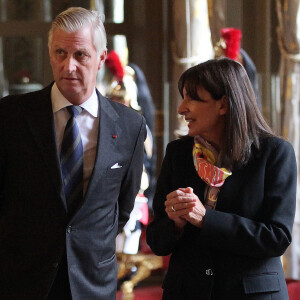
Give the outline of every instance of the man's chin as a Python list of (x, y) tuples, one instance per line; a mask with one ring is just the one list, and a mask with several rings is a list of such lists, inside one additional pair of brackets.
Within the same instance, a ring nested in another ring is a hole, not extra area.
[(62, 84), (59, 89), (60, 89), (61, 93), (64, 95), (69, 95), (76, 94), (80, 93), (81, 90), (79, 86), (77, 85), (79, 84)]

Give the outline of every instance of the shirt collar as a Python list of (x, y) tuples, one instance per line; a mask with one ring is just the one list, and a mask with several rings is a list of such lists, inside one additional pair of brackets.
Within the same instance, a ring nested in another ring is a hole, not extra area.
[[(62, 94), (59, 90), (56, 84), (57, 83), (54, 83), (51, 90), (51, 98), (53, 111), (54, 113), (60, 110), (65, 107), (72, 105)], [(89, 112), (92, 116), (97, 117), (98, 115), (98, 99), (96, 91), (96, 89), (95, 88), (91, 96), (84, 102), (80, 105), (85, 110)]]

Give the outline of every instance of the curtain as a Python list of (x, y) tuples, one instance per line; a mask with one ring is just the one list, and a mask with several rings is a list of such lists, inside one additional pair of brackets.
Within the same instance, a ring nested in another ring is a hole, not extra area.
[(220, 38), (221, 29), (225, 27), (226, 27), (226, 16), (227, 12), (226, 1), (222, 0), (206, 0), (208, 1), (208, 5), (209, 21), (211, 33), (211, 39), (214, 47)]
[(172, 5), (173, 36), (173, 40), (171, 44), (172, 58), (173, 62), (172, 69), (172, 82), (170, 88), (170, 98), (171, 100), (169, 105), (170, 117), (170, 130), (171, 140), (172, 138), (187, 134), (187, 127), (184, 120), (177, 115), (177, 108), (181, 101), (181, 98), (178, 92), (177, 83), (180, 76), (185, 70), (192, 66), (214, 57), (209, 25), (208, 14), (207, 0), (174, 0)]
[[(4, 74), (3, 55), (3, 39), (4, 38), (0, 37), (0, 99), (8, 94), (5, 77)], [(0, 22), (3, 22), (7, 20), (6, 7), (6, 1), (2, 0), (0, 0)]]
[[(300, 119), (299, 112), (300, 90), (300, 0), (277, 0), (276, 5), (279, 24), (277, 29), (278, 39), (278, 44), (281, 52), (280, 71), (279, 73), (280, 77), (280, 126), (282, 135), (293, 144), (295, 151), (298, 165), (300, 157), (300, 136), (299, 127)], [(284, 269), (287, 277), (298, 279), (300, 275), (299, 267), (300, 259), (300, 240), (299, 236), (300, 232), (300, 220), (299, 205), (300, 199), (299, 186), (299, 172), (298, 174), (297, 199), (296, 215), (293, 230), (293, 240), (291, 245), (288, 249), (283, 258)]]
[(4, 97), (4, 96), (8, 95), (8, 86), (7, 81), (4, 74), (3, 56), (3, 44), (2, 37), (0, 37), (0, 98)]

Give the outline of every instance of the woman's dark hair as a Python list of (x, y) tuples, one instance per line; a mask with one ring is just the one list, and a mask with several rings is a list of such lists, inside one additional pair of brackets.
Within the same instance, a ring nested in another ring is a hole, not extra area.
[(178, 83), (179, 91), (182, 97), (184, 87), (191, 98), (195, 100), (200, 100), (197, 91), (200, 86), (209, 92), (214, 100), (219, 100), (225, 95), (228, 100), (228, 112), (225, 116), (225, 127), (222, 140), (220, 158), (222, 166), (227, 167), (231, 167), (235, 164), (241, 165), (246, 163), (250, 159), (252, 145), (259, 149), (260, 143), (260, 137), (269, 136), (274, 136), (272, 131), (265, 121), (257, 105), (256, 98), (249, 79), (245, 70), (241, 64), (233, 60), (226, 58), (210, 60), (192, 67), (184, 72), (181, 76)]

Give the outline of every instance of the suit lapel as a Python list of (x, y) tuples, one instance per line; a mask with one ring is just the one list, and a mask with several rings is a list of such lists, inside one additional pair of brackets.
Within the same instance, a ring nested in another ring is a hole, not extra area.
[[(65, 199), (63, 191), (59, 158), (56, 142), (54, 125), (52, 105), (50, 96), (51, 86), (50, 86), (30, 96), (26, 100), (22, 102), (22, 106), (23, 114), (36, 143), (37, 147), (40, 151), (46, 166), (50, 174), (50, 177), (55, 188), (61, 199)], [(66, 204), (63, 200), (64, 206), (66, 210)]]
[(99, 104), (99, 114), (100, 118), (98, 135), (98, 139), (97, 150), (95, 160), (94, 169), (91, 176), (86, 194), (86, 198), (89, 196), (90, 192), (99, 181), (106, 172), (108, 162), (112, 155), (117, 144), (118, 139), (121, 135), (122, 130), (119, 126), (117, 122), (119, 116), (113, 107), (108, 99), (104, 97), (97, 91), (98, 98)]

